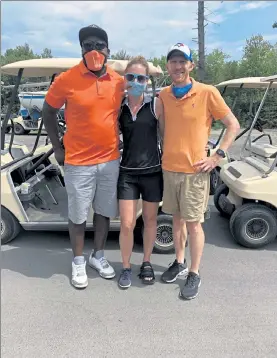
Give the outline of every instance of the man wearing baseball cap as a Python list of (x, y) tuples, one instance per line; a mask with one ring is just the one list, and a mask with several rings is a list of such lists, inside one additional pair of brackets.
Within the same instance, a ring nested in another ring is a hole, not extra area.
[[(216, 167), (232, 144), (240, 127), (238, 122), (217, 89), (213, 86), (197, 82), (189, 76), (195, 65), (193, 61), (191, 50), (184, 43), (177, 43), (168, 50), (167, 57), (167, 69), (173, 83), (161, 91), (159, 97), (163, 104), (164, 112), (161, 127), (163, 138), (163, 153), (162, 164), (164, 180), (163, 211), (173, 215), (173, 227), (176, 258), (174, 262), (162, 275), (162, 281), (169, 283), (174, 282), (179, 276), (186, 275), (185, 283), (180, 292), (181, 298), (190, 299), (197, 297), (201, 282), (199, 268), (205, 240), (202, 225), (209, 198), (209, 172)], [(216, 153), (208, 158), (205, 149), (208, 140), (213, 119), (222, 121), (227, 130)], [(191, 259), (191, 264), (189, 270), (185, 258), (185, 245), (188, 230)]]
[[(46, 96), (42, 115), (45, 126), (53, 146), (56, 159), (60, 165), (64, 165), (65, 185), (68, 196), (68, 216), (70, 237), (73, 251), (72, 270), (72, 285), (78, 288), (85, 288), (89, 284), (86, 272), (86, 262), (83, 253), (86, 222), (91, 205), (94, 211), (93, 225), (94, 229), (94, 249), (91, 253), (88, 260), (89, 265), (98, 271), (103, 278), (113, 278), (115, 274), (114, 270), (104, 256), (104, 248), (108, 233), (110, 218), (117, 217), (117, 182), (119, 171), (119, 137), (117, 119), (124, 91), (124, 82), (121, 76), (107, 66), (107, 60), (109, 53), (107, 33), (96, 24), (82, 28), (79, 32), (79, 38), (82, 54), (82, 59), (79, 64), (58, 76), (50, 87)], [(58, 110), (66, 103), (65, 115), (67, 127), (63, 142), (64, 148), (60, 144), (56, 123), (56, 115)]]

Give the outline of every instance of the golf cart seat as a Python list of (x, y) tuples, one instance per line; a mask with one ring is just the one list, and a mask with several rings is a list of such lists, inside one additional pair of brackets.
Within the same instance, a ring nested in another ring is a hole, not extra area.
[(246, 149), (250, 151), (254, 154), (261, 157), (270, 159), (271, 158), (275, 158), (277, 154), (277, 147), (276, 145), (266, 144), (260, 144), (252, 143), (250, 148), (249, 143), (246, 147)]

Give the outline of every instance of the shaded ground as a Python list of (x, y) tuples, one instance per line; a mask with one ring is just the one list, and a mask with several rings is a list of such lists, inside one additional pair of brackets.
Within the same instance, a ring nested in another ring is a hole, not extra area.
[[(205, 225), (206, 237), (205, 251), (201, 267), (202, 283), (200, 294), (197, 299), (189, 302), (178, 299), (179, 286), (183, 284), (183, 279), (171, 285), (165, 285), (159, 282), (160, 275), (170, 262), (174, 259), (173, 255), (153, 255), (153, 262), (158, 280), (154, 286), (142, 286), (137, 276), (141, 259), (141, 247), (136, 246), (133, 256), (133, 286), (127, 291), (119, 290), (115, 279), (109, 282), (100, 278), (88, 267), (89, 285), (85, 291), (78, 291), (71, 287), (69, 283), (71, 252), (67, 233), (23, 233), (12, 245), (3, 247), (2, 258), (2, 356), (6, 358), (65, 357), (75, 358), (78, 351), (78, 356), (102, 358), (107, 357), (128, 357), (139, 358), (146, 356), (153, 358), (159, 357), (168, 358), (199, 357), (203, 358), (242, 357), (272, 358), (277, 356), (276, 335), (277, 313), (277, 290), (276, 279), (277, 241), (263, 250), (248, 250), (235, 245), (229, 233), (227, 220), (221, 219), (214, 210), (210, 219)], [(112, 234), (109, 240), (106, 254), (118, 272), (120, 268), (120, 254), (118, 248), (117, 234)], [(93, 238), (87, 238), (85, 253), (89, 254)]]
[[(142, 257), (141, 246), (135, 246), (133, 257), (133, 286), (127, 291), (118, 290), (116, 279), (109, 281), (99, 278), (93, 270), (88, 267), (89, 285), (85, 291), (77, 291), (68, 283), (71, 270), (71, 250), (67, 233), (24, 232), (10, 245), (2, 246), (2, 357), (7, 358), (45, 358), (56, 357), (115, 358), (119, 357), (180, 358), (272, 358), (277, 356), (276, 334), (277, 320), (277, 241), (261, 250), (245, 249), (235, 244), (230, 235), (227, 220), (220, 217), (213, 206), (210, 220), (205, 223), (206, 243), (201, 268), (202, 284), (199, 297), (189, 303), (178, 298), (179, 287), (184, 283), (181, 279), (170, 285), (160, 283), (160, 275), (174, 259), (174, 255), (153, 255), (153, 262), (157, 277), (155, 286), (142, 286), (137, 276)], [(109, 236), (106, 254), (118, 273), (120, 269), (120, 254), (118, 246), (118, 235), (114, 233)], [(88, 255), (93, 241), (92, 234), (88, 234), (85, 251)], [(236, 156), (239, 152), (239, 142), (231, 149)], [(30, 138), (16, 137), (29, 143)]]

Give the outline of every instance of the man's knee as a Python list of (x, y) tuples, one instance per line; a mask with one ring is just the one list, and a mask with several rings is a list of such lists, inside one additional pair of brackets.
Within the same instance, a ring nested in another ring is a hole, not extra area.
[(187, 224), (187, 228), (189, 235), (196, 235), (203, 232), (202, 225), (200, 221), (187, 221), (186, 226)]

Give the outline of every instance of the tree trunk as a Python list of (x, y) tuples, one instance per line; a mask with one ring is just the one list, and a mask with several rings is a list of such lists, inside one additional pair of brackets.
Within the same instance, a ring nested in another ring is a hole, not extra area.
[(198, 1), (198, 54), (199, 58), (198, 63), (198, 78), (200, 82), (204, 82), (205, 78), (205, 45), (204, 16), (204, 1)]

